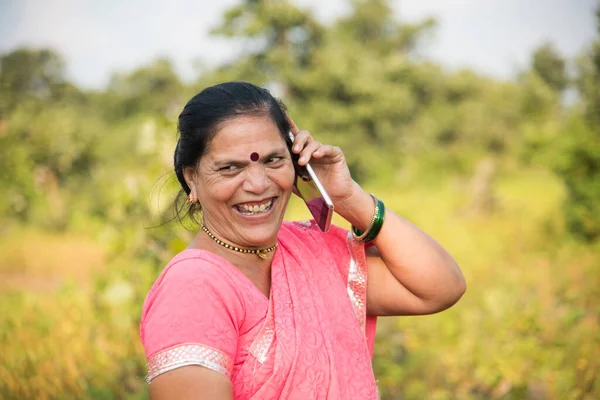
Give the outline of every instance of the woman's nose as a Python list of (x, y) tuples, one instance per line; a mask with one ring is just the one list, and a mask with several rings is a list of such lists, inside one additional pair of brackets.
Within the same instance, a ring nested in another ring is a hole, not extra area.
[(267, 176), (265, 167), (260, 165), (255, 165), (247, 169), (246, 178), (243, 184), (243, 189), (247, 191), (259, 194), (263, 192), (269, 187), (270, 181)]

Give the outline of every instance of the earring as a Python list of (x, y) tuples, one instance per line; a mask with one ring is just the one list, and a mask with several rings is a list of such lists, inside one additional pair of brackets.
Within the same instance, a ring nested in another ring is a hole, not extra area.
[(271, 182), (269, 178), (267, 178), (267, 184), (270, 184)]
[(187, 198), (188, 202), (191, 204), (195, 203), (197, 200), (197, 199), (194, 193), (192, 192), (191, 191)]

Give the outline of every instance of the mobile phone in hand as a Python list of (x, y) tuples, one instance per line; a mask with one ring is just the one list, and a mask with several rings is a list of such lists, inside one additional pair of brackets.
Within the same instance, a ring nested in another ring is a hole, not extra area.
[(292, 152), (291, 148), (294, 140), (294, 136), (292, 132), (288, 130), (288, 139), (287, 143), (292, 157), (296, 174), (295, 179), (295, 186), (298, 193), (307, 206), (311, 214), (315, 220), (321, 231), (325, 232), (329, 231), (334, 208), (332, 201), (309, 163), (305, 166), (298, 166), (298, 160), (299, 156)]

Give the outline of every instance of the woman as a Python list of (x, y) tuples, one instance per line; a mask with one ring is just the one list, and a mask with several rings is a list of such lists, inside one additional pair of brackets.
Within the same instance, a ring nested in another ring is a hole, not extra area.
[[(267, 90), (242, 82), (229, 82), (205, 89), (189, 101), (179, 117), (180, 138), (173, 157), (176, 174), (194, 210), (201, 208), (201, 228), (188, 248), (173, 258), (151, 289), (144, 304), (140, 332), (148, 360), (151, 399), (374, 399), (378, 397), (371, 364), (376, 316), (432, 314), (453, 305), (465, 291), (465, 281), (456, 263), (440, 245), (404, 219), (384, 207), (382, 202), (353, 182), (341, 149), (315, 141), (309, 132), (299, 129)], [(354, 227), (352, 233), (334, 226), (325, 234), (313, 223), (283, 223), (284, 212), (294, 188), (295, 174), (292, 158), (284, 137), (290, 129), (295, 137), (292, 148), (300, 167), (310, 162), (333, 201), (336, 212)]]

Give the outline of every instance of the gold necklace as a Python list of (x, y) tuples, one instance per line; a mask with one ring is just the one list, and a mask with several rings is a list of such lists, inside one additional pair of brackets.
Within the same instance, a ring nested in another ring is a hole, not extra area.
[(208, 229), (203, 223), (201, 226), (203, 231), (214, 241), (218, 244), (230, 250), (242, 253), (256, 254), (258, 256), (262, 259), (267, 259), (267, 253), (274, 251), (278, 247), (277, 243), (270, 247), (259, 249), (250, 249), (238, 247), (224, 242), (219, 239), (211, 232)]

